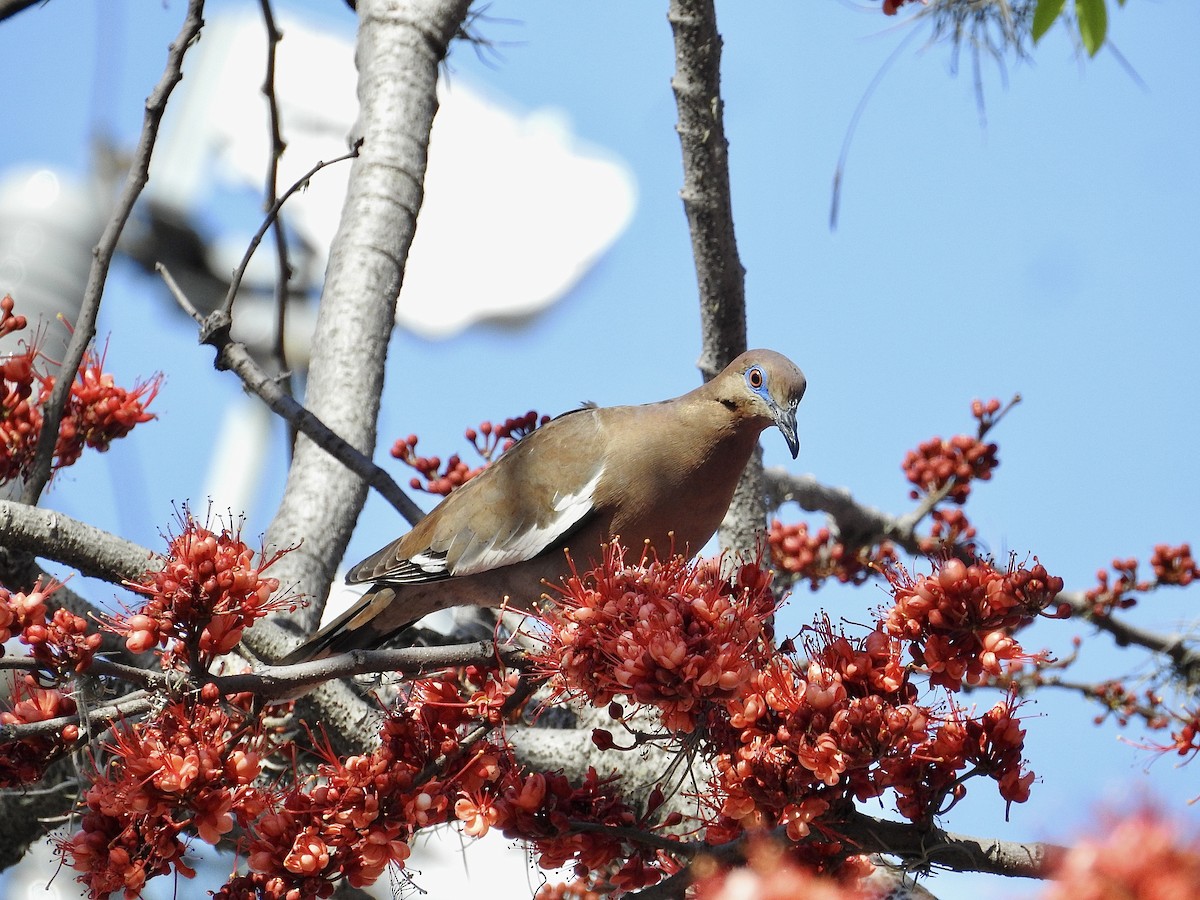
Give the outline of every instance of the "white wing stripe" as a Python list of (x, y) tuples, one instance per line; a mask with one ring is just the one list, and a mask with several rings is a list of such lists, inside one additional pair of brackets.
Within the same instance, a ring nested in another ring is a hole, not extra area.
[(492, 540), (467, 549), (457, 560), (452, 574), (458, 576), (474, 574), (531, 559), (578, 523), (593, 507), (594, 491), (603, 473), (602, 466), (579, 491), (561, 495), (554, 502), (553, 511), (558, 514), (542, 527), (531, 527), (508, 536), (497, 535)]

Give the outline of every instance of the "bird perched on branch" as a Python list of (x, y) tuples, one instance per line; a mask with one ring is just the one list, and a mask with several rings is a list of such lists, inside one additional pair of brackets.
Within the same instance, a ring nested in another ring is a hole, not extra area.
[(361, 599), (280, 661), (286, 665), (354, 649), (380, 647), (405, 627), (437, 609), (469, 604), (530, 610), (542, 594), (542, 582), (556, 583), (569, 571), (564, 551), (581, 564), (599, 558), (600, 545), (618, 535), (630, 546), (647, 540), (660, 552), (697, 553), (715, 532), (727, 511), (740, 476), (763, 430), (773, 425), (780, 430), (794, 458), (799, 451), (795, 412), (807, 386), (804, 375), (789, 359), (771, 350), (752, 350), (742, 354), (711, 381), (675, 399), (645, 405), (579, 409), (560, 416), (520, 440), (488, 468), (456, 490), (406, 534), (350, 569), (346, 581), (372, 585)]

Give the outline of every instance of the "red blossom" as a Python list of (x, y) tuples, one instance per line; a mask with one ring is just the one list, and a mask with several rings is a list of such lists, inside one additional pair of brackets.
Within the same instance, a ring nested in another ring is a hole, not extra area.
[(1063, 589), (1062, 579), (1050, 576), (1039, 563), (1028, 569), (1015, 567), (1003, 572), (980, 560), (969, 566), (956, 558), (935, 564), (934, 573), (914, 578), (898, 565), (887, 570), (896, 602), (885, 618), (887, 631), (895, 637), (912, 642), (909, 650), (915, 661), (929, 672), (931, 684), (958, 691), (964, 682), (975, 685), (1004, 673), (1006, 667), (1029, 658), (1012, 634), (1033, 621)]
[[(54, 471), (76, 462), (85, 447), (106, 451), (112, 441), (125, 436), (136, 426), (153, 418), (146, 408), (154, 398), (161, 382), (160, 374), (128, 390), (117, 385), (111, 375), (103, 371), (104, 355), (89, 350), (83, 359), (64, 408), (52, 464)], [(5, 481), (27, 474), (34, 458), (43, 422), (42, 408), (49, 398), (57, 376), (44, 370), (52, 365), (34, 343), (28, 343), (21, 352), (0, 359), (0, 480)], [(13, 299), (7, 295), (0, 303), (0, 336), (21, 330), (26, 326), (24, 317), (12, 315)]]
[[(40, 779), (48, 766), (72, 746), (78, 738), (78, 726), (68, 725), (58, 734), (43, 735), (6, 743), (0, 747), (0, 788), (20, 787), (30, 784)], [(46, 689), (38, 686), (32, 677), (27, 676), (14, 679), (11, 697), (7, 709), (0, 711), (0, 725), (8, 726), (34, 723), (74, 715), (77, 711), (75, 700), (56, 689)]]
[(1193, 826), (1185, 826), (1150, 808), (1144, 809), (1113, 821), (1112, 816), (1094, 836), (1083, 839), (1070, 849), (1055, 869), (1054, 882), (1040, 895), (1045, 900), (1192, 900), (1200, 883), (1200, 837)]
[(31, 591), (13, 593), (0, 585), (0, 644), (15, 636), (31, 648), (31, 655), (51, 672), (61, 675), (71, 671), (85, 672), (103, 639), (101, 634), (90, 630), (86, 620), (61, 608), (50, 612), (45, 601), (62, 585), (52, 581), (43, 585), (40, 579)]
[(444, 496), (476, 476), (502, 453), (507, 451), (518, 440), (550, 420), (549, 416), (540, 416), (532, 410), (522, 416), (509, 418), (499, 425), (486, 421), (480, 424), (479, 429), (466, 428), (465, 435), (483, 461), (482, 465), (472, 468), (457, 454), (451, 455), (444, 464), (439, 456), (424, 457), (416, 453), (418, 438), (414, 433), (396, 441), (391, 450), (391, 455), (417, 471), (418, 475), (409, 481), (413, 489)]
[(1158, 585), (1166, 585), (1187, 586), (1200, 577), (1200, 568), (1192, 556), (1190, 545), (1186, 543), (1174, 547), (1167, 544), (1155, 545), (1151, 563)]
[(668, 730), (691, 732), (702, 719), (708, 704), (736, 697), (770, 655), (770, 619), (778, 604), (770, 590), (771, 574), (752, 564), (741, 565), (732, 580), (721, 575), (718, 564), (688, 561), (675, 555), (664, 560), (644, 554), (637, 564), (626, 564), (623, 549), (615, 542), (606, 547), (601, 564), (581, 574), (571, 563), (572, 574), (543, 615), (550, 632), (547, 649), (536, 661), (559, 693), (584, 695), (594, 706), (606, 706), (619, 695), (659, 709)]
[(149, 599), (135, 613), (117, 616), (108, 624), (112, 631), (124, 635), (131, 652), (144, 652), (158, 646), (169, 647), (163, 664), (173, 659), (206, 668), (216, 657), (228, 653), (238, 644), (245, 628), (272, 611), (296, 606), (294, 597), (271, 598), (279, 586), (278, 581), (263, 574), (287, 550), (254, 562), (255, 553), (241, 540), (239, 533), (225, 528), (218, 533), (201, 524), (185, 508), (180, 517), (181, 533), (170, 540), (163, 567), (147, 571), (138, 584), (127, 585)]
[(97, 773), (84, 798), (86, 809), (78, 832), (58, 844), (67, 864), (81, 873), (76, 879), (88, 887), (90, 897), (100, 897), (121, 889), (127, 898), (138, 897), (147, 879), (172, 871), (190, 878), (195, 873), (183, 861), (187, 831), (192, 830), (204, 841), (214, 844), (233, 829), (236, 820), (245, 826), (262, 812), (268, 802), (265, 795), (251, 784), (258, 774), (265, 749), (263, 737), (252, 720), (243, 728), (250, 697), (233, 697), (222, 707), (179, 701), (168, 703), (158, 717), (117, 726), (106, 750), (111, 760)]
[(785, 524), (773, 519), (767, 538), (772, 566), (780, 571), (809, 581), (810, 587), (815, 591), (830, 577), (842, 583), (861, 584), (874, 575), (878, 575), (883, 566), (896, 558), (892, 543), (886, 541), (876, 546), (852, 547), (836, 539), (828, 528), (823, 527), (811, 534), (806, 523)]

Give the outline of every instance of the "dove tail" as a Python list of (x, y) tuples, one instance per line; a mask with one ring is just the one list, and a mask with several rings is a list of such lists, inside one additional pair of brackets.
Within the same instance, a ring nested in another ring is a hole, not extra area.
[(387, 582), (374, 585), (353, 605), (279, 660), (276, 665), (292, 665), (358, 649), (376, 649), (386, 644), (389, 640), (407, 627), (411, 621), (396, 625), (391, 621), (383, 628), (383, 622), (395, 616), (380, 616), (381, 612), (395, 602), (397, 592)]

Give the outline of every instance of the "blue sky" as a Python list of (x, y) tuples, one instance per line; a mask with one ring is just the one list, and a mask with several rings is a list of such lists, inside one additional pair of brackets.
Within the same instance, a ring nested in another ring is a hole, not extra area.
[[(724, 86), (738, 244), (745, 266), (751, 343), (784, 351), (805, 369), (811, 386), (800, 411), (801, 457), (791, 464), (779, 435), (765, 434), (766, 460), (850, 489), (863, 501), (900, 514), (909, 507), (900, 462), (906, 449), (931, 435), (968, 429), (971, 398), (1022, 394), (1025, 400), (996, 431), (1002, 465), (967, 507), (986, 543), (998, 553), (1035, 554), (1072, 588), (1085, 588), (1114, 556), (1146, 558), (1157, 541), (1199, 543), (1200, 478), (1195, 473), (1200, 179), (1198, 159), (1200, 6), (1136, 2), (1110, 11), (1110, 36), (1145, 85), (1131, 78), (1108, 51), (1081, 62), (1061, 26), (1004, 79), (985, 61), (986, 127), (980, 122), (968, 59), (952, 77), (949, 48), (917, 38), (899, 55), (868, 104), (850, 149), (837, 232), (827, 226), (832, 176), (850, 117), (874, 73), (913, 26), (848, 2), (721, 4)], [(476, 27), (494, 49), (454, 48), (450, 73), (506, 95), (523, 108), (560, 110), (578, 135), (624, 159), (638, 180), (638, 206), (629, 229), (569, 297), (522, 327), (478, 326), (441, 343), (398, 332), (391, 346), (379, 459), (394, 437), (416, 431), (430, 451), (463, 450), (462, 428), (533, 408), (554, 414), (587, 399), (606, 404), (660, 400), (693, 387), (699, 335), (690, 247), (678, 192), (681, 177), (665, 4), (497, 0)], [(102, 329), (112, 332), (109, 361), (125, 378), (165, 371), (156, 424), (62, 477), (47, 499), (51, 505), (155, 547), (175, 500), (203, 506), (208, 452), (222, 409), (240, 394), (152, 281), (119, 264), (109, 288)], [(33, 162), (84, 172), (90, 132), (99, 127), (130, 144), (183, 12), (182, 2), (145, 5), (113, 0), (103, 5), (51, 3), (0, 25), (1, 120), (0, 169)], [(1093, 709), (1048, 696), (1029, 706), (1028, 758), (1042, 780), (1004, 826), (1002, 806), (981, 783), (947, 822), (952, 829), (1008, 838), (1068, 838), (1103, 802), (1153, 791), (1195, 823), (1200, 817), (1183, 802), (1200, 793), (1194, 767), (1178, 770), (1120, 742), (1114, 728), (1092, 726)], [(797, 593), (782, 625), (796, 629), (820, 607), (858, 621), (883, 595), (870, 586), (859, 592)], [(1145, 600), (1136, 621), (1166, 631), (1195, 624), (1194, 591)], [(373, 498), (349, 552), (358, 559), (404, 525)], [(1013, 886), (988, 879), (938, 877), (933, 886), (943, 898), (1009, 896)], [(1084, 676), (1129, 673), (1138, 663), (1101, 637), (1085, 656)], [(286, 461), (276, 435), (275, 463), (245, 526), (252, 536), (265, 529)], [(336, 2), (278, 4), (350, 34), (354, 18)], [(1065, 652), (1080, 625), (1039, 626), (1026, 643)], [(208, 17), (242, 4), (213, 2)]]

